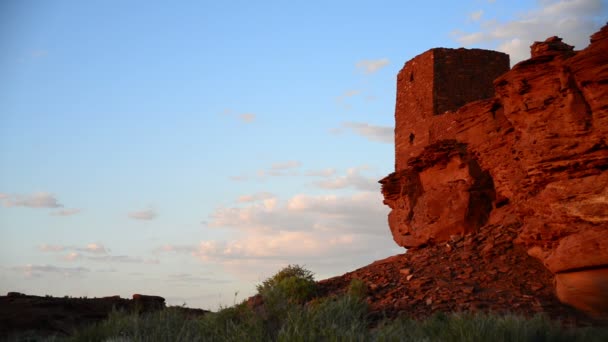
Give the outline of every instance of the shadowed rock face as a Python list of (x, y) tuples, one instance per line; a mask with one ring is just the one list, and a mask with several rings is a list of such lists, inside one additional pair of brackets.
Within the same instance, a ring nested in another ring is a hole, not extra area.
[[(396, 171), (380, 181), (386, 204), (392, 209), (389, 215), (389, 225), (396, 244), (409, 248), (449, 241), (452, 236), (470, 233), (484, 234), (485, 226), (493, 224), (515, 224), (518, 228), (514, 241), (527, 250), (529, 255), (540, 260), (555, 277), (557, 295), (560, 300), (595, 316), (608, 316), (608, 139), (608, 25), (591, 37), (591, 45), (579, 52), (555, 37), (531, 45), (532, 59), (521, 62), (494, 80), (493, 97), (487, 98), (488, 89), (471, 92), (481, 94), (478, 101), (471, 102), (453, 111), (438, 113), (425, 111), (424, 98), (419, 95), (438, 88), (416, 83), (415, 75), (408, 82), (398, 79), (395, 141), (396, 149)], [(420, 56), (405, 64), (404, 70), (424, 70)], [(455, 75), (469, 72), (456, 63), (451, 65)], [(500, 60), (500, 56), (477, 52), (476, 56)], [(441, 88), (441, 99), (449, 98), (449, 89)], [(499, 62), (490, 67), (492, 72), (499, 70)], [(479, 69), (486, 67), (480, 58)], [(417, 80), (437, 79), (431, 76)], [(473, 82), (469, 86), (484, 86)], [(463, 50), (453, 50), (455, 55)]]
[(451, 235), (458, 234), (462, 235), (477, 230), (487, 222), (495, 196), (493, 182), (488, 172), (481, 169), (477, 161), (467, 152), (466, 145), (452, 140), (444, 140), (428, 146), (420, 156), (411, 159), (407, 169), (392, 174), (381, 181), (385, 198), (384, 203), (393, 209), (389, 215), (390, 227), (398, 227), (393, 232), (393, 237), (399, 246), (416, 247), (436, 241), (447, 241)]

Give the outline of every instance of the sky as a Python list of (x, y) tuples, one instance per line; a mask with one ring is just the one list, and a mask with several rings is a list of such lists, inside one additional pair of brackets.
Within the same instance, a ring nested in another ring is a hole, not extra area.
[(2, 0), (0, 8), (0, 293), (15, 291), (37, 295), (101, 297), (115, 295), (129, 298), (134, 293), (164, 296), (169, 304), (212, 309), (238, 302), (255, 293), (255, 285), (290, 263), (303, 265), (321, 279), (340, 275), (380, 259), (406, 251), (392, 241), (378, 181), (394, 170), (393, 137), (396, 75), (406, 61), (433, 47), (496, 49), (511, 54), (511, 65), (529, 57), (529, 45), (556, 34), (579, 50), (588, 45), (590, 35), (607, 22), (608, 2), (599, 0), (337, 1), (121, 1)]

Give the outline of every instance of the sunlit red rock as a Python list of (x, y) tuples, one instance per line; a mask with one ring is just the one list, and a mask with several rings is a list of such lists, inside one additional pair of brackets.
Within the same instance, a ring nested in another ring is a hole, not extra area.
[[(453, 57), (437, 69), (435, 49), (420, 55), (408, 62), (398, 76), (395, 133), (396, 171), (382, 180), (385, 203), (390, 207), (389, 226), (397, 244), (408, 248), (449, 242), (451, 236), (472, 233), (484, 235), (489, 224), (514, 224), (517, 228), (514, 241), (543, 263), (557, 278), (558, 297), (564, 302), (596, 316), (608, 315), (606, 303), (608, 292), (600, 283), (608, 281), (604, 269), (608, 269), (608, 25), (592, 36), (590, 46), (581, 51), (576, 51), (556, 36), (531, 45), (532, 58), (519, 63), (509, 71), (501, 54), (485, 50), (441, 49)], [(461, 88), (468, 89), (468, 104), (461, 103)], [(474, 78), (480, 72), (494, 77), (493, 85), (484, 78)], [(450, 86), (436, 87), (438, 78)]]

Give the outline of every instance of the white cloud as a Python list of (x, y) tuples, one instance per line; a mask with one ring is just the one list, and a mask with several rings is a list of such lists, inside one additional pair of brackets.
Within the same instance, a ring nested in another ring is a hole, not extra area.
[(305, 175), (307, 176), (316, 177), (329, 177), (333, 176), (336, 172), (337, 171), (333, 168), (325, 168), (327, 169), (317, 170), (311, 170), (307, 171)]
[(300, 175), (297, 169), (301, 167), (302, 163), (300, 161), (290, 160), (291, 161), (280, 162), (272, 164), (269, 168), (265, 170), (264, 169), (256, 171), (256, 175), (258, 179), (263, 179), (266, 177), (272, 177), (295, 176)]
[(335, 235), (346, 232), (369, 233), (376, 232), (379, 227), (386, 226), (386, 217), (388, 210), (382, 203), (382, 197), (379, 191), (373, 191), (341, 196), (335, 195), (312, 196), (302, 194), (296, 195), (287, 200), (282, 201), (274, 200), (273, 206), (263, 202), (255, 202), (243, 207), (217, 208), (211, 216), (209, 226), (216, 228), (232, 228), (247, 232), (256, 232), (300, 231), (307, 232), (317, 231), (323, 227), (328, 227)]
[(80, 248), (77, 250), (84, 251), (89, 253), (98, 254), (106, 254), (108, 253), (106, 249), (102, 244), (96, 243), (91, 243), (86, 246), (87, 247), (80, 249)]
[(243, 113), (245, 114), (240, 114), (239, 117), (240, 120), (245, 123), (250, 123), (252, 122), (256, 119), (256, 115), (251, 113)]
[(47, 252), (59, 252), (67, 249), (69, 248), (64, 246), (58, 245), (41, 244), (38, 248), (40, 251)]
[(325, 269), (330, 275), (370, 263), (376, 259), (404, 251), (393, 243), (387, 224), (388, 208), (382, 204), (382, 195), (378, 192), (362, 192), (351, 195), (323, 195), (315, 196), (303, 194), (296, 195), (285, 201), (279, 201), (272, 209), (259, 203), (252, 203), (246, 207), (218, 208), (210, 218), (210, 226), (220, 229), (225, 228), (236, 229), (235, 238), (222, 240), (204, 240), (192, 245), (166, 245), (158, 249), (158, 252), (187, 254), (207, 263), (218, 263), (233, 271), (238, 277), (258, 280), (261, 273), (269, 273), (290, 263), (303, 264), (316, 271)]
[(343, 102), (346, 98), (350, 98), (360, 94), (361, 92), (360, 90), (352, 89), (353, 90), (348, 90), (336, 97), (336, 100), (339, 102)]
[(79, 260), (82, 258), (82, 254), (81, 254), (77, 252), (71, 252), (69, 253), (63, 257), (64, 260), (69, 261), (74, 261)]
[(574, 45), (577, 50), (585, 48), (589, 42), (589, 36), (605, 23), (605, 16), (599, 13), (605, 13), (605, 4), (600, 0), (547, 0), (538, 2), (538, 7), (525, 13), (521, 13), (515, 18), (509, 21), (488, 20), (482, 23), (478, 32), (465, 33), (460, 31), (455, 32), (456, 40), (465, 46), (472, 45), (488, 45), (509, 54), (513, 64), (530, 57), (529, 47), (535, 41), (543, 41), (548, 37), (556, 35), (564, 39), (567, 44)]
[(128, 213), (128, 216), (133, 219), (142, 220), (152, 220), (156, 218), (157, 214), (155, 210), (151, 208), (139, 211), (135, 211)]
[(297, 168), (301, 166), (301, 162), (292, 160), (290, 161), (282, 162), (278, 163), (274, 163), (271, 167), (272, 170), (283, 170), (288, 169)]
[(52, 265), (38, 265), (28, 264), (24, 266), (13, 267), (12, 269), (15, 271), (21, 272), (24, 276), (29, 277), (39, 277), (48, 274), (55, 274), (62, 275), (65, 277), (73, 277), (82, 275), (86, 273), (91, 271), (87, 268), (81, 267), (60, 267)]
[(346, 99), (351, 98), (360, 94), (362, 92), (359, 90), (351, 89), (353, 90), (348, 90), (343, 93), (335, 98), (336, 102), (345, 109), (347, 110), (351, 108), (350, 104), (345, 103)]
[(11, 195), (4, 193), (0, 194), (0, 199), (4, 207), (15, 207), (44, 208), (59, 208), (64, 206), (59, 202), (55, 196), (47, 192), (38, 192), (30, 195)]
[(107, 254), (108, 250), (102, 244), (98, 243), (90, 243), (83, 247), (75, 246), (52, 245), (50, 244), (43, 244), (38, 247), (39, 250), (45, 252), (62, 252), (64, 251), (81, 252), (93, 254)]
[(362, 71), (366, 74), (372, 74), (376, 72), (389, 64), (389, 60), (386, 58), (380, 58), (382, 59), (372, 60), (362, 60), (357, 62), (356, 65), (357, 69), (363, 70)]
[(199, 276), (194, 274), (186, 273), (177, 273), (173, 274), (169, 274), (167, 277), (167, 281), (173, 282), (184, 283), (226, 283), (227, 281), (215, 278), (216, 277), (211, 277)]
[(82, 211), (81, 209), (73, 208), (68, 208), (70, 209), (66, 209), (54, 211), (50, 213), (50, 215), (55, 216), (70, 216), (75, 215), (81, 212)]
[(192, 253), (196, 251), (196, 246), (190, 245), (174, 245), (168, 244), (160, 247), (155, 250), (155, 252), (167, 252), (186, 253)]
[(366, 167), (361, 167), (357, 168), (349, 168), (344, 176), (334, 177), (336, 178), (320, 181), (314, 184), (324, 189), (342, 189), (352, 187), (358, 190), (365, 191), (380, 191), (380, 187), (376, 178), (363, 176), (359, 171), (367, 169)]
[[(386, 143), (394, 143), (394, 128), (389, 126), (381, 126), (373, 125), (366, 123), (350, 122), (346, 122), (342, 124), (343, 127), (352, 131), (356, 134), (366, 138), (371, 141)], [(339, 134), (339, 130), (334, 132)]]
[(68, 261), (73, 261), (82, 260), (98, 262), (121, 263), (142, 263), (155, 264), (160, 262), (156, 259), (147, 259), (140, 257), (136, 257), (124, 255), (111, 255), (109, 250), (103, 244), (97, 243), (90, 243), (85, 246), (68, 246), (44, 244), (38, 247), (39, 250), (45, 252), (57, 253), (62, 252), (66, 252), (68, 253), (60, 257), (61, 260)]
[(275, 198), (276, 197), (274, 194), (267, 192), (259, 192), (254, 194), (248, 195), (243, 195), (239, 197), (237, 201), (242, 203), (247, 202), (251, 202), (262, 201)]
[(252, 123), (256, 118), (256, 114), (250, 113), (243, 113), (239, 114), (235, 113), (236, 112), (231, 109), (224, 109), (221, 113), (222, 116), (229, 117), (236, 119), (244, 123)]
[(158, 264), (160, 260), (156, 259), (145, 259), (140, 257), (136, 257), (124, 255), (102, 255), (100, 256), (91, 256), (87, 257), (87, 260), (98, 262), (117, 263), (127, 263), (144, 264), (142, 263), (151, 264)]
[(204, 240), (195, 245), (166, 245), (156, 251), (188, 254), (206, 263), (218, 263), (242, 278), (260, 280), (260, 274), (267, 274), (291, 263), (303, 264), (316, 272), (323, 270), (331, 275), (370, 263), (374, 260), (404, 251), (395, 245), (391, 238), (386, 221), (388, 210), (382, 203), (382, 195), (378, 192), (362, 192), (348, 196), (327, 195), (315, 196), (300, 194), (269, 208), (257, 203), (238, 208), (218, 208), (212, 216), (210, 225), (216, 229), (229, 228), (238, 232), (233, 239), (223, 240)]
[(479, 21), (481, 18), (484, 12), (483, 10), (479, 10), (474, 12), (473, 12), (469, 15), (469, 19), (472, 21)]

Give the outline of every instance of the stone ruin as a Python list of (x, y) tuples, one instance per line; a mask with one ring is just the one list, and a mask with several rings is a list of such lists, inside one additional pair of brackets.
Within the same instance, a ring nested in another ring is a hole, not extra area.
[(576, 51), (556, 37), (532, 44), (532, 58), (519, 63), (509, 70), (509, 56), (499, 52), (475, 49), (432, 49), (408, 61), (398, 75), (395, 117), (395, 172), (381, 180), (384, 203), (391, 208), (388, 221), (395, 243), (414, 250), (449, 242), (467, 234), (483, 235), (488, 227), (507, 226), (514, 232), (513, 243), (524, 248), (528, 255), (541, 261), (554, 277), (555, 294), (563, 302), (596, 317), (608, 317), (608, 25), (591, 37), (591, 45), (582, 51)]

